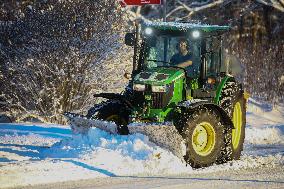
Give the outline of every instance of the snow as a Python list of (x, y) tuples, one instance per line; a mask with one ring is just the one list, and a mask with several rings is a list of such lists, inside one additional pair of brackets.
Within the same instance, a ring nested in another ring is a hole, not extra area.
[(213, 173), (217, 171), (238, 170), (247, 168), (266, 167), (271, 168), (284, 165), (284, 121), (283, 106), (270, 107), (256, 102), (250, 99), (247, 115), (247, 121), (246, 136), (243, 154), (240, 160), (229, 162), (225, 164), (212, 166), (207, 168), (194, 170), (170, 152), (150, 142), (147, 136), (140, 134), (136, 134), (125, 136), (113, 135), (95, 128), (91, 129), (87, 136), (73, 135), (68, 126), (39, 124), (0, 124), (0, 188), (18, 186), (24, 186), (65, 181), (104, 177), (127, 176), (189, 175), (205, 173)]
[(204, 31), (208, 31), (205, 29), (214, 30), (227, 30), (231, 27), (227, 26), (210, 25), (204, 24), (189, 23), (177, 22), (154, 22), (145, 20), (143, 23), (143, 26), (146, 27), (153, 27), (170, 28), (175, 29), (182, 30), (186, 31), (190, 29), (199, 29)]

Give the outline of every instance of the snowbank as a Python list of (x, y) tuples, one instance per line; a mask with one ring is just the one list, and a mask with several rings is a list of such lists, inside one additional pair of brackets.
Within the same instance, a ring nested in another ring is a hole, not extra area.
[(115, 135), (110, 134), (95, 128), (93, 128), (87, 136), (76, 135), (72, 137), (55, 144), (49, 149), (44, 152), (45, 157), (54, 158), (71, 158), (75, 157), (83, 160), (92, 166), (98, 166), (111, 172), (115, 175), (159, 174), (176, 174), (181, 172), (185, 172), (192, 169), (190, 167), (186, 167), (184, 163), (174, 155), (150, 142), (147, 136), (136, 134), (127, 136)]

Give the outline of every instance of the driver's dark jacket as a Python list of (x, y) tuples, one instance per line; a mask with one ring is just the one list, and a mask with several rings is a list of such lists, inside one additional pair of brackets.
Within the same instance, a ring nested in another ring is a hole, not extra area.
[(178, 53), (174, 55), (173, 55), (170, 61), (172, 65), (177, 65), (179, 64), (187, 61), (192, 60), (192, 55), (190, 54), (188, 54), (184, 56), (179, 53)]

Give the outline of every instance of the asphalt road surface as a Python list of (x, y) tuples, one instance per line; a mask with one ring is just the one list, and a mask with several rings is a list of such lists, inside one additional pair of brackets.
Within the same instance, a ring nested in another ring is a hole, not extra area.
[(254, 188), (260, 189), (261, 188), (284, 188), (284, 166), (270, 167), (266, 167), (265, 166), (253, 169), (231, 170), (209, 173), (174, 176), (149, 177), (145, 176), (137, 177), (118, 177), (100, 178), (85, 180), (55, 183), (46, 185), (42, 185), (19, 187), (25, 189), (59, 189), (57, 188), (66, 189), (91, 189), (95, 188), (106, 189), (125, 189), (129, 188), (142, 189), (186, 189), (190, 188), (199, 189), (209, 188), (214, 189), (227, 188), (225, 189)]

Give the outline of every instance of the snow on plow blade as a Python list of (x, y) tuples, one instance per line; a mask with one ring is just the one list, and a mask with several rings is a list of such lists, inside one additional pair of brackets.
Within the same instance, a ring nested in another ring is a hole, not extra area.
[(184, 141), (182, 137), (178, 132), (174, 125), (169, 125), (153, 124), (149, 123), (145, 124), (146, 123), (139, 123), (141, 124), (134, 123), (136, 124), (132, 124), (128, 125), (129, 133), (131, 134), (136, 133), (140, 133), (144, 135), (148, 136), (149, 140), (154, 143), (163, 148), (165, 148), (172, 152), (175, 155), (181, 159), (184, 160), (183, 156), (185, 155), (185, 146)]
[[(185, 153), (185, 148), (184, 141), (181, 136), (176, 129), (174, 125), (167, 125), (144, 123), (134, 123), (129, 125), (128, 126), (129, 134), (133, 134), (138, 133), (145, 135), (149, 138), (150, 141), (163, 148), (167, 149), (182, 160)], [(73, 133), (86, 135), (91, 127), (95, 127), (110, 133), (113, 134), (117, 134), (117, 127), (115, 123), (101, 120), (88, 119), (84, 116), (76, 114), (70, 113), (65, 113), (64, 115), (68, 120), (71, 127)]]
[(93, 119), (91, 120), (84, 116), (78, 114), (70, 113), (64, 113), (64, 116), (67, 118), (73, 133), (75, 134), (79, 134), (86, 135), (91, 127), (95, 127), (103, 130), (108, 132), (112, 134), (117, 134), (117, 127), (115, 123), (111, 122), (104, 121), (100, 120), (95, 120)]

